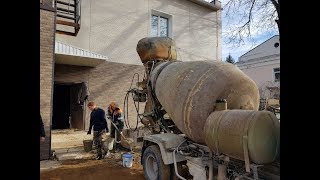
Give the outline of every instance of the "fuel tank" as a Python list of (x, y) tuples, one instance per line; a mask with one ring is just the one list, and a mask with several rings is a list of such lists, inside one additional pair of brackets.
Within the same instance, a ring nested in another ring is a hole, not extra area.
[(210, 114), (206, 121), (204, 128), (205, 140), (206, 144), (211, 150), (217, 154), (224, 154), (239, 160), (245, 160), (245, 151), (247, 151), (249, 160), (257, 164), (267, 164), (275, 161), (280, 151), (280, 125), (279, 121), (273, 113), (268, 111), (238, 110), (225, 110), (221, 111), (216, 111)]

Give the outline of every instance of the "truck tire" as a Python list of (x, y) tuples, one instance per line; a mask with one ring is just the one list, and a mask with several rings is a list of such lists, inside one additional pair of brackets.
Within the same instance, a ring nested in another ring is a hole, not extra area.
[(146, 180), (169, 180), (170, 178), (170, 167), (169, 165), (165, 165), (162, 159), (161, 153), (159, 147), (156, 145), (152, 145), (148, 147), (147, 147), (144, 152), (143, 154), (142, 161), (144, 173)]

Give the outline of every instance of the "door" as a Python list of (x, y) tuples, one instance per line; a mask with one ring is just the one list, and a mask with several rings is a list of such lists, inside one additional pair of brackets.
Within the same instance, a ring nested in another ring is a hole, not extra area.
[(70, 120), (71, 124), (71, 128), (82, 130), (84, 130), (84, 121), (85, 113), (84, 115), (85, 101), (80, 100), (82, 84), (74, 84), (70, 86), (70, 102), (71, 118)]
[(52, 129), (66, 129), (70, 128), (69, 117), (70, 119), (70, 89), (69, 85), (64, 85), (56, 84), (54, 85), (53, 102), (53, 108), (52, 125)]

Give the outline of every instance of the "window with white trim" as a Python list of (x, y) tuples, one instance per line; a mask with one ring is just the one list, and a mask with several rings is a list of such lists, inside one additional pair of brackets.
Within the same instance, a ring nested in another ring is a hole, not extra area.
[(172, 36), (169, 34), (171, 33), (170, 28), (171, 24), (170, 19), (171, 16), (163, 13), (158, 13), (155, 11), (153, 11), (151, 17), (151, 36), (154, 37), (168, 37)]
[(273, 71), (274, 81), (276, 82), (280, 82), (280, 67), (278, 68), (274, 68)]

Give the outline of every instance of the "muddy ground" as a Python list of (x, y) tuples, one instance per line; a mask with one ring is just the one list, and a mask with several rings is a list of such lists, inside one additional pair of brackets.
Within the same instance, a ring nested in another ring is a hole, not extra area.
[[(140, 155), (141, 149), (137, 148), (139, 149), (135, 149), (131, 152), (134, 156), (133, 166), (131, 168), (123, 167), (122, 164), (122, 154), (128, 152), (128, 150), (123, 149), (119, 152), (115, 153), (110, 153), (110, 155), (104, 159), (100, 160), (94, 160), (95, 153), (90, 152), (90, 153), (81, 152), (82, 156), (79, 155), (80, 159), (76, 158), (72, 159), (55, 161), (51, 161), (47, 167), (40, 171), (40, 180), (110, 180), (120, 180), (124, 179), (129, 180), (141, 180), (145, 179), (143, 175), (143, 168), (140, 162)], [(52, 130), (52, 139), (51, 146), (52, 150), (58, 152), (59, 149), (63, 149), (82, 148), (84, 139), (92, 139), (92, 135), (87, 135), (85, 131), (80, 131), (72, 129), (66, 129), (62, 130)], [(86, 156), (82, 155), (86, 153)]]
[(141, 180), (145, 179), (143, 175), (143, 168), (140, 163), (140, 154), (136, 153), (134, 155), (134, 159), (133, 164), (131, 168), (123, 167), (122, 164), (121, 153), (115, 153), (102, 160), (82, 159), (67, 160), (61, 161), (61, 166), (57, 168), (46, 170), (41, 171), (40, 176), (40, 180)]

